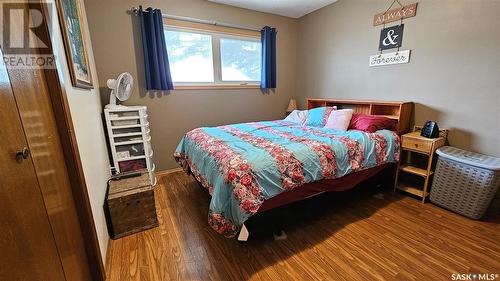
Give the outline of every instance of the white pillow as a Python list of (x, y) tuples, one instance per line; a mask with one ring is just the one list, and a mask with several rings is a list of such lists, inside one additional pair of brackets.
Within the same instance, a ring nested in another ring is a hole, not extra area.
[(297, 123), (301, 125), (303, 125), (306, 120), (308, 115), (308, 111), (306, 110), (300, 111), (302, 110), (294, 110), (283, 120), (286, 121)]
[(324, 128), (333, 129), (344, 131), (348, 129), (353, 113), (353, 109), (343, 109), (339, 110), (335, 110), (331, 112), (324, 127)]

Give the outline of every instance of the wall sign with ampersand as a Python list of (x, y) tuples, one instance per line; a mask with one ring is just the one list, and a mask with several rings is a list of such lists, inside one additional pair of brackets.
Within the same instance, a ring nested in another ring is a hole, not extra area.
[[(417, 3), (405, 6), (398, 0), (393, 0), (390, 6), (384, 12), (374, 15), (373, 25), (375, 26), (384, 24), (380, 33), (379, 46), (378, 48), (379, 54), (370, 56), (369, 67), (378, 66), (400, 64), (407, 64), (410, 60), (411, 50), (399, 50), (402, 46), (403, 34), (404, 26), (403, 19), (414, 17), (416, 15)], [(385, 27), (385, 24), (394, 21), (400, 21), (400, 24), (389, 27)], [(396, 2), (401, 7), (390, 10)], [(383, 50), (394, 49), (398, 49), (388, 53), (384, 53)]]
[(403, 35), (404, 24), (400, 24), (402, 25), (398, 25), (390, 27), (385, 28), (381, 30), (379, 45), (379, 51), (383, 50), (401, 47), (402, 43)]

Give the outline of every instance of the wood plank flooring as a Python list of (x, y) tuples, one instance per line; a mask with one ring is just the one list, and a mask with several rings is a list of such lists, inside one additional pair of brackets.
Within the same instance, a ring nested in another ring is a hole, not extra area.
[[(258, 216), (250, 224), (251, 240), (245, 243), (238, 242), (234, 239), (227, 239), (214, 232), (207, 224), (207, 214), (210, 196), (189, 177), (181, 171), (160, 178), (155, 194), (160, 227), (110, 242), (107, 265), (107, 276), (110, 281), (139, 280), (143, 281), (154, 280), (450, 280), (453, 273), (485, 273), (500, 274), (500, 218), (491, 215), (480, 221), (471, 220), (430, 204), (421, 205), (418, 200), (388, 190), (381, 193), (369, 184), (348, 192), (331, 194), (315, 198)], [(276, 241), (272, 238), (272, 229), (284, 227), (288, 239)]]

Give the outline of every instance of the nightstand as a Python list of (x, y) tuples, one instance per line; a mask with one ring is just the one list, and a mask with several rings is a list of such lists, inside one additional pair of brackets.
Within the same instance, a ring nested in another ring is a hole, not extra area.
[[(420, 132), (418, 126), (414, 132), (405, 134), (401, 136), (401, 159), (397, 169), (394, 190), (398, 189), (422, 198), (422, 203), (424, 203), (426, 198), (429, 194), (428, 189), (430, 179), (433, 174), (433, 162), (436, 149), (445, 145), (447, 133), (447, 130), (440, 131), (440, 137), (432, 139), (420, 136)], [(414, 161), (413, 158), (417, 158), (411, 154), (418, 154), (424, 156), (418, 157), (421, 161)]]

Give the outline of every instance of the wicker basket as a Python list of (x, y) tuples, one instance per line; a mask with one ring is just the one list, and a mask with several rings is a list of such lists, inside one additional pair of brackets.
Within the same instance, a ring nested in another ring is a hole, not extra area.
[(437, 149), (438, 161), (430, 195), (431, 202), (453, 211), (474, 219), (479, 219), (486, 211), (500, 184), (500, 159), (493, 157), (466, 151), (448, 146)]

